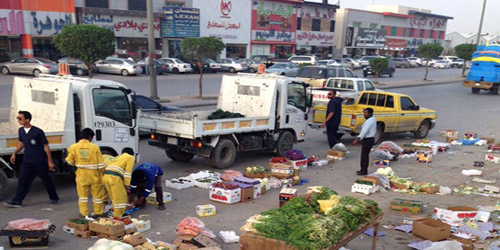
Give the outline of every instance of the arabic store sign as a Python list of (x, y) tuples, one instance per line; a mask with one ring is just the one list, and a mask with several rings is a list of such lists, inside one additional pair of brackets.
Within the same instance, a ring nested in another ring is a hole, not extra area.
[(24, 34), (23, 12), (21, 11), (8, 10), (4, 9), (5, 10), (0, 10), (0, 35), (17, 35)]
[[(82, 24), (93, 25), (106, 28), (113, 31), (116, 37), (134, 37), (139, 38), (148, 36), (148, 28), (147, 19), (142, 17), (137, 17), (115, 16), (111, 15), (89, 14), (82, 14)], [(160, 20), (156, 17), (154, 20), (154, 29), (155, 37), (160, 37)]]
[(72, 25), (75, 21), (75, 17), (74, 13), (57, 12), (37, 11), (24, 11), (23, 18), (25, 23), (26, 33), (37, 36), (38, 35), (42, 36), (49, 35), (55, 35), (59, 33), (65, 25)]
[(162, 23), (162, 37), (200, 37), (200, 10), (196, 8), (172, 7), (163, 7), (163, 10), (166, 16)]
[(319, 46), (323, 45), (324, 46), (333, 46), (334, 33), (332, 32), (307, 31), (299, 31), (299, 29), (296, 33), (296, 39), (297, 45), (302, 45)]
[(295, 42), (296, 22), (296, 16), (294, 6), (290, 4), (280, 3), (277, 2), (253, 1), (252, 14), (252, 40), (257, 41), (282, 42)]
[(386, 40), (386, 31), (382, 29), (381, 29), (380, 29), (358, 28), (358, 31), (356, 39), (356, 46), (361, 47), (384, 47)]
[(209, 36), (220, 37), (224, 43), (249, 43), (250, 39), (251, 17), (251, 5), (252, 1), (224, 0), (194, 0), (193, 5), (196, 6), (204, 6), (203, 10), (200, 14), (200, 23), (201, 27), (200, 34), (202, 37)]
[(414, 18), (410, 19), (409, 20), (410, 27), (415, 28), (423, 29), (440, 30), (445, 31), (446, 29), (446, 23), (447, 23), (446, 19), (437, 18), (433, 18), (425, 16), (415, 15)]

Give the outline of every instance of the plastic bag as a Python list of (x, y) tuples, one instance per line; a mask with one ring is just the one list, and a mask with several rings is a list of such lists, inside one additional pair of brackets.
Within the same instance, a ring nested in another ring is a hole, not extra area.
[(391, 160), (395, 157), (392, 154), (386, 151), (381, 150), (377, 150), (372, 153), (372, 159), (377, 160)]
[(300, 150), (290, 149), (288, 150), (287, 150), (285, 154), (287, 159), (294, 161), (298, 160), (302, 160), (306, 158), (307, 158)]
[(22, 219), (16, 220), (8, 222), (8, 225), (14, 229), (19, 230), (37, 231), (40, 230), (48, 230), (51, 225), (51, 222), (47, 219), (41, 220), (26, 218)]
[(379, 180), (379, 185), (384, 188), (390, 188), (390, 182), (386, 175), (381, 174), (377, 173), (373, 173), (367, 176), (372, 176), (378, 178)]
[(346, 146), (342, 143), (339, 143), (335, 144), (332, 148), (332, 150), (337, 151), (346, 152), (347, 150)]
[(462, 250), (462, 246), (459, 242), (455, 241), (444, 241), (440, 242), (433, 242), (431, 246), (428, 248), (425, 249), (427, 250)]
[(200, 220), (196, 218), (192, 217), (186, 217), (177, 225), (176, 229), (176, 233), (179, 235), (191, 235), (195, 236), (201, 233), (208, 237), (213, 238), (217, 237), (216, 236), (212, 231), (206, 228), (204, 223)]
[(240, 177), (244, 176), (243, 175), (241, 172), (233, 170), (227, 170), (222, 174), (220, 175), (220, 179), (225, 180), (223, 181), (228, 181), (233, 182), (235, 178)]
[(381, 143), (377, 149), (380, 150), (382, 150), (390, 152), (393, 154), (398, 153), (398, 154), (404, 151), (404, 149), (395, 143), (391, 141), (385, 141)]

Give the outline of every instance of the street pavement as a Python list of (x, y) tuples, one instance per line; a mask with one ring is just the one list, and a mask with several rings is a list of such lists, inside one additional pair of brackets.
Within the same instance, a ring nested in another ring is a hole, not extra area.
[[(460, 80), (448, 83), (423, 85), (390, 90), (410, 95), (422, 107), (434, 109), (438, 112), (437, 126), (429, 133), (429, 139), (444, 141), (439, 135), (439, 131), (446, 129), (457, 129), (462, 134), (467, 131), (473, 131), (485, 136), (500, 135), (499, 118), (500, 106), (491, 104), (498, 103), (498, 97), (484, 92), (478, 95), (471, 94), (469, 89), (462, 86)], [(163, 189), (172, 193), (173, 201), (167, 204), (165, 211), (160, 211), (151, 206), (132, 215), (136, 217), (141, 216), (152, 221), (152, 230), (145, 233), (150, 239), (171, 242), (175, 239), (175, 226), (186, 216), (196, 217), (195, 206), (203, 204), (214, 204), (217, 208), (217, 216), (201, 218), (209, 229), (215, 232), (231, 230), (241, 235), (240, 228), (250, 216), (278, 206), (278, 190), (273, 190), (264, 194), (262, 198), (250, 202), (227, 205), (208, 200), (208, 190), (193, 188), (183, 190)], [(470, 206), (485, 205), (495, 206), (497, 200), (489, 197), (460, 195), (455, 194), (447, 196), (397, 193), (392, 191), (373, 194), (368, 197), (350, 192), (350, 187), (357, 178), (355, 171), (359, 169), (360, 145), (352, 146), (353, 137), (347, 136), (342, 138), (349, 151), (346, 160), (326, 167), (312, 167), (301, 173), (301, 178), (307, 179), (310, 183), (297, 187), (301, 195), (305, 193), (307, 186), (314, 185), (323, 185), (333, 188), (342, 196), (351, 196), (359, 198), (369, 198), (378, 202), (384, 213), (382, 224), (402, 225), (404, 215), (389, 212), (389, 201), (394, 198), (404, 198), (421, 200), (425, 203), (423, 215), (431, 215), (435, 206), (442, 207), (462, 205), (466, 204)], [(0, 206), (0, 225), (5, 225), (8, 221), (27, 217), (36, 218), (47, 218), (54, 222), (58, 227), (51, 239), (51, 249), (86, 249), (94, 243), (94, 239), (80, 239), (64, 234), (61, 230), (65, 220), (78, 215), (77, 198), (74, 182), (69, 176), (54, 177), (59, 194), (63, 201), (59, 206), (51, 206), (42, 184), (37, 179), (24, 203), (25, 207), (18, 209), (7, 209)], [(474, 160), (484, 160), (485, 147), (465, 146), (453, 146), (448, 152), (435, 155), (432, 163), (426, 164), (417, 163), (412, 159), (401, 159), (390, 164), (398, 176), (412, 178), (416, 181), (432, 182), (451, 187), (464, 184), (471, 185), (471, 177), (461, 176), (461, 169), (471, 169)], [(140, 145), (141, 159), (162, 166), (165, 173), (164, 180), (207, 169), (202, 159), (195, 157), (190, 163), (181, 163), (170, 161), (162, 150), (148, 145), (147, 140), (141, 140)], [(405, 245), (423, 239), (402, 232), (380, 228), (387, 236), (379, 238), (378, 249), (410, 249)], [(308, 130), (307, 141), (295, 147), (308, 155), (324, 155), (328, 146), (326, 136), (320, 130)], [(239, 153), (232, 169), (244, 172), (245, 167), (258, 165), (267, 166), (269, 160), (275, 154), (264, 152)], [(354, 240), (346, 247), (350, 249), (369, 249), (372, 240), (369, 236), (361, 235)], [(483, 170), (484, 179), (500, 179), (497, 165), (487, 162)], [(415, 140), (410, 133), (389, 135), (385, 138), (401, 145)], [(9, 184), (9, 191), (13, 196), (17, 181), (12, 180)], [(443, 76), (458, 74), (459, 70), (443, 70)], [(239, 249), (237, 244), (222, 244), (224, 249)], [(8, 246), (7, 237), (0, 237), (0, 246)], [(431, 75), (430, 80), (439, 78)], [(215, 240), (221, 243), (220, 237)]]

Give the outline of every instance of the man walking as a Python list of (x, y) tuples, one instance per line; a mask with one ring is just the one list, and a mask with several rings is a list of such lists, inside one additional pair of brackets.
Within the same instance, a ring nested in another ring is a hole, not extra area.
[(17, 118), (18, 122), (22, 127), (19, 128), (19, 142), (17, 147), (11, 156), (10, 163), (15, 164), (17, 153), (24, 149), (23, 161), (20, 167), (20, 174), (17, 188), (16, 195), (11, 201), (2, 203), (7, 206), (17, 208), (22, 207), (22, 202), (30, 190), (33, 181), (36, 176), (40, 177), (45, 188), (48, 194), (52, 204), (57, 205), (61, 202), (56, 192), (55, 187), (49, 174), (49, 171), (54, 171), (54, 166), (48, 141), (43, 130), (37, 127), (31, 125), (32, 114), (27, 111), (19, 111)]
[(129, 187), (131, 180), (131, 176), (135, 161), (134, 154), (133, 150), (129, 148), (124, 148), (122, 151), (122, 155), (119, 156), (110, 161), (106, 166), (103, 178), (103, 183), (105, 187), (107, 192), (112, 200), (114, 212), (114, 217), (121, 218), (125, 212), (127, 203), (127, 188)]
[(145, 163), (140, 165), (133, 170), (131, 182), (130, 186), (131, 190), (131, 195), (129, 199), (129, 203), (133, 202), (134, 199), (137, 195), (138, 199), (135, 203), (135, 207), (144, 207), (146, 203), (145, 201), (152, 191), (153, 187), (154, 187), (156, 195), (156, 200), (158, 203), (158, 210), (165, 210), (163, 199), (162, 182), (162, 178), (163, 172), (160, 166), (150, 163)]
[(81, 138), (78, 143), (71, 145), (68, 149), (68, 155), (65, 160), (69, 164), (78, 168), (75, 173), (76, 179), (75, 177), (77, 189), (79, 210), (81, 217), (89, 216), (89, 209), (88, 204), (89, 188), (93, 198), (94, 216), (98, 217), (103, 215), (104, 208), (103, 199), (106, 195), (105, 190), (102, 184), (102, 170), (104, 167), (103, 158), (99, 146), (91, 142), (95, 134), (90, 128), (84, 128), (81, 133)]
[(369, 154), (373, 145), (374, 145), (376, 133), (377, 133), (377, 123), (375, 117), (373, 117), (373, 108), (367, 108), (363, 111), (365, 119), (366, 119), (362, 126), (362, 130), (356, 139), (351, 143), (354, 145), (358, 143), (360, 139), (362, 143), (360, 166), (361, 167), (360, 171), (357, 171), (357, 175), (367, 175), (368, 170), (369, 158)]
[(342, 111), (342, 98), (336, 96), (336, 92), (337, 91), (333, 90), (328, 93), (328, 97), (330, 100), (328, 103), (325, 121), (322, 123), (321, 128), (326, 128), (329, 145), (330, 148), (337, 144), (337, 135), (338, 137), (337, 131), (341, 121)]

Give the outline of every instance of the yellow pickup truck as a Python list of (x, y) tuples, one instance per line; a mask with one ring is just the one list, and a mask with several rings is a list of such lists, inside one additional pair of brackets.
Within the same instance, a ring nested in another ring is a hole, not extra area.
[[(374, 141), (378, 142), (384, 133), (403, 132), (413, 132), (415, 138), (420, 139), (425, 138), (430, 130), (435, 126), (437, 115), (436, 111), (419, 107), (410, 96), (402, 94), (388, 92), (362, 91), (357, 101), (351, 105), (343, 105), (341, 123), (339, 127), (339, 132), (350, 134), (354, 136), (360, 133), (362, 125), (365, 120), (363, 116), (363, 110), (369, 107), (374, 110), (374, 115), (377, 121), (377, 136)], [(324, 121), (326, 112), (326, 105), (319, 105), (314, 107), (312, 127), (316, 127)]]

